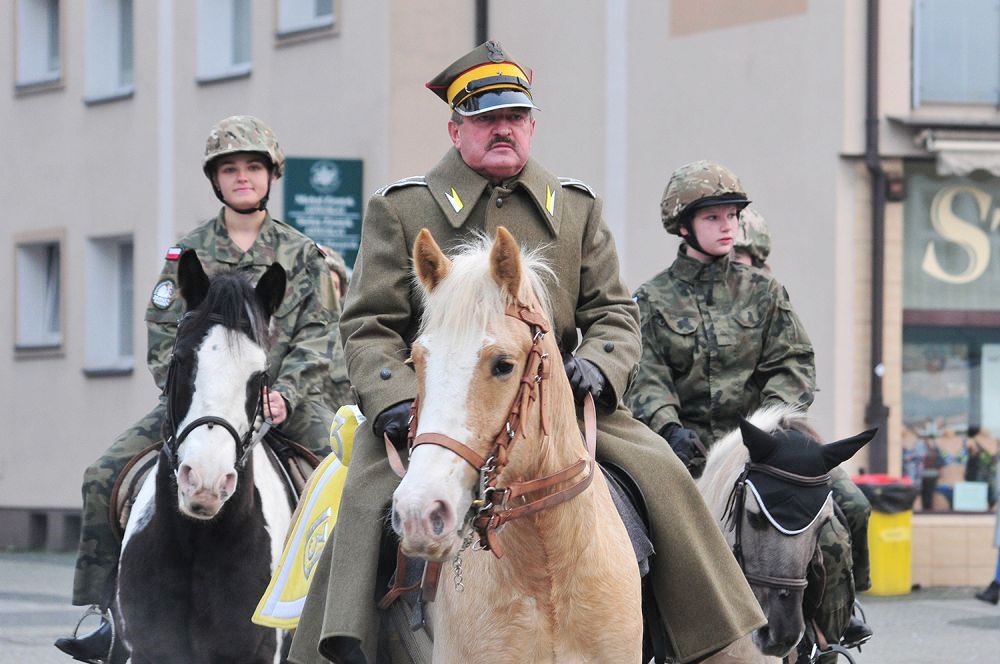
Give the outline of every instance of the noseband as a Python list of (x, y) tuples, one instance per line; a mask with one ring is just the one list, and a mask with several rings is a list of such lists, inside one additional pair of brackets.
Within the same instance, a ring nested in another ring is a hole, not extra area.
[[(167, 395), (166, 412), (166, 420), (167, 434), (163, 448), (175, 473), (179, 468), (178, 452), (180, 445), (198, 427), (219, 425), (229, 433), (235, 444), (237, 461), (234, 468), (242, 470), (255, 446), (262, 440), (272, 426), (270, 419), (264, 413), (264, 391), (267, 380), (267, 371), (261, 372), (253, 378), (257, 383), (254, 389), (258, 395), (254, 415), (250, 420), (251, 424), (247, 432), (241, 437), (233, 425), (222, 417), (211, 415), (200, 417), (190, 422), (178, 433), (174, 407), (178, 398), (177, 368), (180, 360), (176, 352), (176, 345), (184, 323), (192, 318), (193, 312), (188, 312), (181, 319), (175, 339), (163, 392)], [(208, 314), (207, 319), (215, 323), (224, 324), (222, 317), (215, 314)], [(260, 429), (255, 434), (253, 424), (259, 416), (264, 416)], [(249, 332), (250, 328), (248, 323), (241, 327), (242, 331)]]
[[(593, 479), (596, 418), (592, 397), (585, 401), (585, 440), (589, 454), (587, 459), (581, 459), (569, 466), (547, 476), (498, 487), (497, 481), (508, 462), (510, 451), (517, 439), (526, 437), (521, 420), (533, 401), (539, 401), (539, 417), (543, 436), (548, 437), (548, 404), (544, 387), (549, 375), (549, 354), (542, 350), (541, 343), (551, 327), (543, 315), (521, 304), (507, 306), (505, 315), (518, 319), (528, 325), (532, 335), (532, 343), (518, 391), (513, 400), (504, 425), (496, 436), (490, 452), (485, 458), (467, 445), (440, 433), (423, 433), (417, 436), (418, 399), (412, 403), (408, 439), (409, 452), (421, 445), (435, 445), (452, 451), (476, 470), (479, 476), (477, 492), (470, 509), (472, 528), (478, 536), (478, 548), (491, 551), (499, 558), (504, 555), (496, 534), (496, 530), (511, 520), (530, 515), (571, 499), (588, 487)], [(542, 491), (575, 478), (575, 483), (511, 508), (512, 501)], [(385, 435), (386, 449), (394, 469), (402, 478), (404, 472), (395, 448)]]
[(751, 470), (767, 474), (794, 485), (808, 487), (829, 485), (832, 477), (828, 474), (816, 476), (807, 476), (795, 474), (767, 464), (760, 464), (748, 461), (734, 485), (727, 502), (723, 517), (729, 519), (729, 530), (735, 529), (735, 538), (733, 553), (749, 584), (789, 591), (804, 590), (808, 585), (807, 577), (798, 578), (776, 577), (751, 573), (747, 570), (742, 545), (742, 529), (745, 512), (746, 488), (747, 476)]

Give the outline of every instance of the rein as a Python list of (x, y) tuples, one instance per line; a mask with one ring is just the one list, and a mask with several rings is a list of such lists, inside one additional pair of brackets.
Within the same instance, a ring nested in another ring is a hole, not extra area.
[(729, 521), (728, 529), (735, 530), (735, 538), (733, 553), (749, 584), (759, 586), (791, 591), (804, 590), (808, 585), (807, 575), (800, 578), (776, 577), (751, 573), (747, 569), (742, 544), (742, 530), (745, 511), (746, 489), (747, 476), (751, 470), (767, 474), (797, 486), (813, 487), (829, 484), (831, 480), (831, 475), (808, 476), (800, 475), (766, 464), (760, 464), (748, 461), (734, 484), (727, 502), (723, 517)]
[[(189, 423), (178, 434), (174, 408), (179, 387), (176, 380), (177, 368), (180, 361), (176, 352), (177, 340), (180, 335), (182, 325), (192, 317), (193, 312), (187, 312), (181, 319), (175, 339), (163, 392), (167, 395), (166, 414), (167, 436), (162, 446), (176, 474), (179, 469), (178, 451), (180, 446), (191, 433), (198, 427), (219, 425), (229, 433), (235, 444), (237, 460), (235, 467), (238, 471), (243, 469), (254, 447), (261, 442), (272, 426), (270, 418), (265, 415), (264, 402), (264, 392), (267, 376), (266, 370), (256, 377), (257, 383), (255, 390), (258, 396), (254, 414), (250, 421), (255, 422), (258, 417), (262, 417), (262, 424), (255, 434), (252, 424), (247, 432), (241, 437), (231, 423), (221, 417), (209, 415), (198, 418)], [(215, 314), (208, 314), (207, 319), (220, 324), (224, 323), (222, 317)], [(250, 329), (248, 323), (244, 330)]]
[[(417, 400), (412, 404), (408, 440), (409, 452), (421, 445), (435, 445), (450, 450), (475, 469), (479, 475), (478, 489), (470, 510), (471, 525), (478, 538), (478, 548), (490, 551), (499, 559), (504, 554), (496, 534), (497, 530), (509, 521), (533, 514), (567, 501), (584, 491), (591, 483), (594, 473), (596, 438), (596, 413), (592, 397), (588, 396), (584, 403), (585, 437), (588, 456), (554, 473), (538, 478), (498, 486), (498, 479), (508, 462), (510, 451), (517, 439), (526, 437), (520, 421), (534, 400), (539, 402), (539, 414), (543, 436), (548, 439), (548, 402), (544, 387), (549, 375), (549, 354), (542, 351), (541, 344), (550, 327), (544, 316), (523, 305), (517, 304), (506, 307), (505, 315), (518, 319), (528, 325), (532, 334), (532, 343), (518, 391), (513, 400), (504, 425), (496, 436), (490, 452), (485, 458), (465, 444), (439, 433), (423, 433), (416, 436), (418, 408)], [(394, 471), (401, 477), (406, 473), (391, 439), (384, 435), (386, 450)], [(525, 496), (544, 491), (548, 492), (532, 500), (526, 500)], [(550, 491), (554, 486), (574, 480), (568, 487)], [(517, 500), (523, 501), (515, 506), (510, 506)]]

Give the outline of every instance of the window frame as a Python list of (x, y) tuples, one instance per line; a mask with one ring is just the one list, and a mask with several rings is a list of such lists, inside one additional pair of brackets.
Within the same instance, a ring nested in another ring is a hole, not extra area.
[[(60, 357), (64, 355), (68, 334), (68, 323), (66, 312), (67, 263), (66, 258), (66, 233), (64, 229), (49, 229), (40, 231), (16, 234), (12, 237), (13, 265), (14, 274), (13, 309), (11, 319), (13, 328), (12, 335), (15, 359), (23, 359), (39, 357)], [(21, 249), (29, 246), (48, 245), (57, 245), (59, 252), (58, 298), (57, 307), (59, 320), (58, 341), (54, 343), (42, 341), (38, 343), (22, 340), (19, 333), (22, 314), (20, 291), (22, 275), (19, 266), (18, 254)]]
[(66, 43), (65, 34), (65, 3), (61, 0), (57, 0), (58, 33), (56, 38), (58, 50), (58, 72), (53, 76), (45, 76), (22, 80), (21, 76), (22, 42), (20, 23), (22, 7), (22, 2), (30, 2), (34, 0), (15, 0), (13, 4), (13, 77), (15, 96), (23, 96), (43, 92), (63, 89), (65, 85), (65, 47)]
[[(86, 237), (85, 266), (86, 298), (84, 329), (84, 359), (83, 374), (88, 377), (120, 376), (133, 374), (135, 364), (135, 315), (136, 309), (135, 290), (135, 235), (129, 232)], [(131, 279), (128, 288), (123, 288), (121, 251), (126, 244), (131, 248)], [(132, 326), (130, 335), (131, 349), (129, 354), (122, 354), (123, 325)], [(99, 302), (90, 298), (110, 290), (107, 284), (109, 277), (114, 285), (113, 300)], [(112, 352), (100, 352), (113, 347)], [(113, 311), (113, 315), (109, 317), (107, 311)]]
[(309, 41), (337, 36), (340, 32), (341, 21), (340, 0), (332, 0), (332, 12), (329, 19), (317, 19), (294, 26), (283, 26), (281, 16), (281, 4), (288, 0), (279, 0), (274, 5), (274, 30), (275, 46), (281, 47)]
[(218, 31), (206, 32), (205, 27), (209, 20), (209, 0), (197, 0), (196, 9), (196, 84), (205, 85), (250, 77), (252, 72), (253, 52), (253, 2), (247, 2), (248, 17), (247, 24), (250, 33), (248, 37), (248, 61), (241, 63), (233, 63), (232, 58), (236, 41), (232, 28), (235, 21), (234, 9), (238, 0), (225, 0), (230, 8), (226, 13), (229, 25), (227, 41), (223, 48), (213, 48), (211, 56), (216, 56), (220, 53), (229, 53), (229, 64), (222, 66), (215, 66), (207, 60), (211, 57), (205, 50), (217, 44)]
[[(135, 48), (135, 7), (134, 0), (86, 0), (84, 9), (85, 15), (84, 47), (85, 83), (84, 104), (94, 105), (131, 98), (134, 94)], [(112, 10), (115, 14), (116, 28), (113, 35), (113, 55), (112, 59), (115, 71), (111, 73), (116, 81), (112, 86), (97, 82), (92, 68), (96, 66), (93, 40), (105, 35), (99, 35), (99, 31), (92, 22), (98, 13), (97, 4), (114, 3)], [(122, 47), (123, 45), (122, 2), (132, 2), (131, 18), (133, 23), (130, 27), (132, 44), (131, 81), (123, 84), (121, 79), (124, 72)]]

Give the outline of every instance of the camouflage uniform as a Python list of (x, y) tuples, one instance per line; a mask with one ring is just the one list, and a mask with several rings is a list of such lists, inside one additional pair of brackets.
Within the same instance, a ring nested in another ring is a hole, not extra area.
[[(271, 263), (279, 262), (290, 276), (285, 297), (275, 316), (277, 334), (268, 357), (271, 388), (282, 395), (288, 404), (289, 417), (277, 428), (322, 456), (329, 452), (327, 441), (336, 403), (325, 389), (330, 379), (330, 359), (335, 349), (342, 354), (330, 277), (318, 248), (306, 236), (267, 215), (253, 246), (245, 253), (230, 240), (221, 211), (217, 218), (200, 226), (178, 243), (181, 248), (194, 248), (209, 275), (226, 270), (242, 271), (256, 281)], [(143, 449), (160, 441), (166, 400), (162, 396), (158, 405), (134, 426), (122, 434), (102, 457), (85, 471), (83, 485), (83, 521), (74, 587), (73, 604), (104, 604), (110, 599), (120, 544), (110, 525), (108, 503), (115, 478), (130, 458)], [(159, 389), (164, 387), (169, 359), (183, 305), (177, 286), (177, 260), (167, 260), (156, 285), (145, 317), (148, 330), (148, 365)]]
[[(335, 410), (343, 405), (355, 403), (347, 373), (346, 363), (343, 348), (338, 338), (331, 349), (330, 371), (327, 378), (327, 385), (324, 391), (336, 406)], [(319, 245), (324, 256), (324, 260), (331, 273), (336, 273), (340, 280), (340, 290), (334, 289), (336, 307), (339, 313), (342, 307), (343, 298), (346, 294), (350, 279), (344, 258), (336, 251), (323, 245)]]
[[(804, 327), (792, 307), (786, 290), (765, 271), (734, 262), (726, 255), (706, 264), (686, 255), (686, 245), (681, 245), (675, 263), (639, 288), (635, 295), (641, 315), (642, 353), (638, 373), (624, 400), (636, 417), (658, 432), (673, 422), (695, 431), (707, 448), (738, 425), (738, 419), (771, 402), (811, 406), (815, 389), (814, 351)], [(819, 535), (828, 585), (816, 618), (824, 633), (840, 635), (850, 617), (856, 588), (862, 590), (870, 586), (867, 541), (868, 501), (842, 470), (834, 473), (833, 496), (847, 518), (848, 528), (838, 521), (825, 526)], [(679, 235), (680, 217), (698, 200), (744, 193), (738, 180), (728, 169), (709, 162), (696, 162), (677, 169), (665, 191), (662, 207), (664, 228), (670, 233)], [(757, 229), (751, 212), (749, 234)]]
[(741, 210), (739, 227), (733, 243), (733, 250), (743, 250), (751, 257), (754, 267), (765, 268), (767, 259), (771, 251), (771, 236), (765, 221), (752, 205)]

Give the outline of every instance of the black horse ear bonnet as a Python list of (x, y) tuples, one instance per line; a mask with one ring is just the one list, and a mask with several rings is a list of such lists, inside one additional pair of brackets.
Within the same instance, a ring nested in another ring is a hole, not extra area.
[[(832, 482), (829, 471), (851, 456), (875, 435), (874, 429), (848, 439), (824, 445), (805, 434), (794, 430), (783, 430), (772, 434), (763, 431), (742, 418), (740, 424), (743, 441), (751, 454), (746, 476), (746, 484), (754, 494), (765, 516), (776, 529), (787, 535), (795, 535), (808, 529), (818, 517), (827, 502), (832, 496)], [(780, 471), (793, 474), (799, 477), (782, 477)]]

